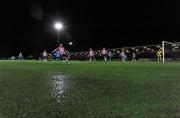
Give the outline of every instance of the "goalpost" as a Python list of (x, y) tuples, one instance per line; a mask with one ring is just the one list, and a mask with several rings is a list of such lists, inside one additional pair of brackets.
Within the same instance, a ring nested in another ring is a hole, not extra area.
[(163, 59), (163, 63), (165, 63), (165, 44), (164, 46), (165, 42), (166, 41), (162, 41), (162, 53)]
[(174, 42), (162, 41), (162, 60), (164, 64), (165, 62), (165, 58), (166, 54), (165, 53), (166, 49), (165, 45), (170, 45), (171, 49), (172, 47), (175, 48), (179, 48), (180, 44), (175, 42), (174, 44)]

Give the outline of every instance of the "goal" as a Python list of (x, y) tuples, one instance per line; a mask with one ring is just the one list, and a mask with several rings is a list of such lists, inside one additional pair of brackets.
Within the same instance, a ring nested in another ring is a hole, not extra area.
[(171, 61), (180, 60), (180, 48), (179, 50), (180, 46), (180, 42), (174, 42), (162, 41), (162, 62), (165, 63), (167, 61)]

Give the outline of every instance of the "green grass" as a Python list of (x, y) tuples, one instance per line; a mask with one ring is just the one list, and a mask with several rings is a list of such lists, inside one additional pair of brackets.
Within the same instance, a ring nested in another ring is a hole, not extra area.
[(150, 62), (122, 63), (119, 62), (105, 63), (100, 62), (96, 63), (80, 62), (73, 62), (69, 65), (65, 65), (64, 63), (51, 62), (25, 61), (21, 62), (15, 61), (0, 61), (0, 118), (169, 118), (180, 117), (180, 63), (173, 63), (159, 64)]

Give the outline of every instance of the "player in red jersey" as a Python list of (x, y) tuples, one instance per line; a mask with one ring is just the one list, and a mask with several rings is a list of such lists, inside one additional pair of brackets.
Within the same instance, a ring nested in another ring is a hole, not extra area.
[(101, 51), (101, 54), (100, 54), (104, 59), (105, 62), (107, 62), (107, 51), (104, 47)]
[(57, 46), (57, 48), (53, 50), (53, 53), (57, 51), (59, 51), (62, 58), (66, 60), (66, 64), (69, 64), (69, 60), (68, 51), (64, 48), (62, 42), (59, 46), (58, 48)]

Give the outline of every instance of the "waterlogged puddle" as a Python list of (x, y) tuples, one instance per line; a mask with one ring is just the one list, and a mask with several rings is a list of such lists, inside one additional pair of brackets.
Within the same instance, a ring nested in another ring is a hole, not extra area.
[[(119, 88), (123, 87), (122, 88), (126, 87), (126, 85), (124, 81), (120, 82), (122, 84), (118, 84), (117, 81), (112, 81), (110, 82), (106, 80), (96, 80), (84, 79), (80, 79), (77, 77), (75, 77), (67, 76), (62, 73), (50, 73), (49, 75), (51, 79), (50, 79), (49, 83), (51, 95), (56, 98), (57, 101), (61, 103), (69, 102), (72, 100), (77, 100), (92, 97), (100, 97), (105, 95), (106, 96), (120, 94), (118, 93), (124, 94), (124, 92)], [(120, 87), (118, 86), (121, 85)]]
[[(53, 99), (55, 98), (55, 102), (58, 102), (57, 106), (56, 104), (55, 104), (58, 109), (62, 111), (62, 115), (66, 116), (66, 117), (70, 115), (77, 117), (97, 116), (97, 117), (105, 115), (105, 116), (110, 117), (114, 112), (114, 110), (117, 106), (116, 102), (119, 95), (125, 95), (127, 91), (124, 91), (124, 88), (127, 88), (126, 81), (119, 81), (98, 80), (87, 78), (79, 78), (78, 76), (72, 77), (74, 76), (67, 76), (62, 73), (50, 73), (49, 75), (50, 79), (49, 83), (48, 83), (50, 92)], [(113, 108), (113, 110), (109, 109), (110, 107)]]
[(65, 83), (65, 79), (67, 79), (66, 76), (62, 75), (57, 75), (53, 77), (54, 80), (52, 82), (53, 92), (57, 95), (62, 95), (64, 93), (65, 89), (66, 87), (67, 89), (67, 85)]
[(73, 78), (65, 75), (61, 73), (52, 73), (50, 74), (51, 80), (49, 82), (51, 94), (55, 97), (58, 102), (62, 102), (61, 103), (66, 101), (67, 99), (64, 98), (69, 95), (76, 89), (76, 85), (77, 83), (76, 79)]

